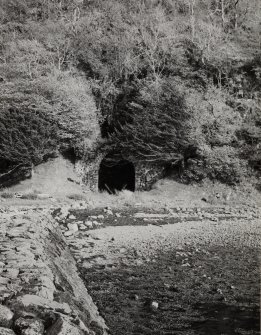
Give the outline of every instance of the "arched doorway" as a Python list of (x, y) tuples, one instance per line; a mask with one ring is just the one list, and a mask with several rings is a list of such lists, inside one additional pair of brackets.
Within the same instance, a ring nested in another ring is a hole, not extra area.
[(114, 195), (116, 191), (120, 191), (125, 189), (134, 192), (135, 190), (135, 169), (133, 163), (127, 160), (122, 159), (118, 160), (113, 159), (106, 156), (102, 161), (100, 165), (99, 172), (99, 181), (98, 183), (99, 191), (106, 191)]

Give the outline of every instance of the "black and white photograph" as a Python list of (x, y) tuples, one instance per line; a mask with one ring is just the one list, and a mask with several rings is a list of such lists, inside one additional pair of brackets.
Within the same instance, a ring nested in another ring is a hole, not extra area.
[(261, 158), (261, 0), (0, 0), (0, 335), (260, 335)]

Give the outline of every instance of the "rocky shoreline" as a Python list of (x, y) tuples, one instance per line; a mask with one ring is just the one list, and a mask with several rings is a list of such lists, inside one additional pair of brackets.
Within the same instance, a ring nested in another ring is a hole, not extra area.
[(19, 210), (10, 208), (6, 210), (2, 209), (0, 215), (1, 224), (0, 243), (0, 335), (7, 335), (19, 334), (24, 335), (57, 335), (70, 334), (74, 335), (95, 334), (104, 335), (108, 333), (104, 320), (100, 317), (97, 309), (78, 274), (76, 263), (69, 250), (64, 239), (50, 213), (50, 208), (43, 209), (29, 208), (20, 208)]
[[(223, 235), (231, 242), (240, 242), (243, 236), (255, 248), (259, 241), (247, 238), (257, 231), (255, 223), (260, 216), (257, 206), (193, 208), (184, 207), (163, 208), (159, 210), (128, 207), (124, 209), (100, 208), (88, 208), (87, 203), (77, 202), (68, 205), (48, 204), (24, 206), (7, 206), (0, 209), (1, 230), (0, 235), (0, 335), (104, 335), (108, 334), (108, 328), (86, 288), (90, 287), (84, 283), (80, 276), (94, 266), (116, 269), (126, 262), (135, 266), (150, 263), (158, 249), (172, 247), (175, 241), (189, 243), (191, 239), (201, 243), (202, 237), (210, 242), (216, 236)], [(130, 252), (135, 249), (135, 256)], [(239, 238), (235, 240), (235, 232)]]

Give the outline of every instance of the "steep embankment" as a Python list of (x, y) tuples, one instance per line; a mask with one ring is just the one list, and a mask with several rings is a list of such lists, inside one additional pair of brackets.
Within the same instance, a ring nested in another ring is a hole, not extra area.
[(86, 334), (106, 334), (106, 327), (85, 287), (78, 274), (76, 264), (63, 238), (54, 223), (50, 214), (50, 208), (16, 208), (2, 209), (0, 215), (1, 224), (0, 245), (0, 334), (46, 334), (50, 335), (63, 334), (71, 334), (75, 335)]

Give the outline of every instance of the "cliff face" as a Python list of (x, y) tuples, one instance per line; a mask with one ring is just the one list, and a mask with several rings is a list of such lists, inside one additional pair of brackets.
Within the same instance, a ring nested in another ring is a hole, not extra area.
[(48, 209), (23, 208), (17, 209), (10, 208), (1, 212), (1, 233), (0, 237), (1, 245), (0, 280), (0, 325), (8, 335), (7, 328), (19, 333), (26, 330), (30, 334), (30, 329), (37, 328), (39, 334), (55, 335), (60, 334), (86, 334), (107, 334), (106, 326), (104, 320), (100, 317), (97, 309), (78, 274), (76, 264), (61, 234), (55, 225)]

